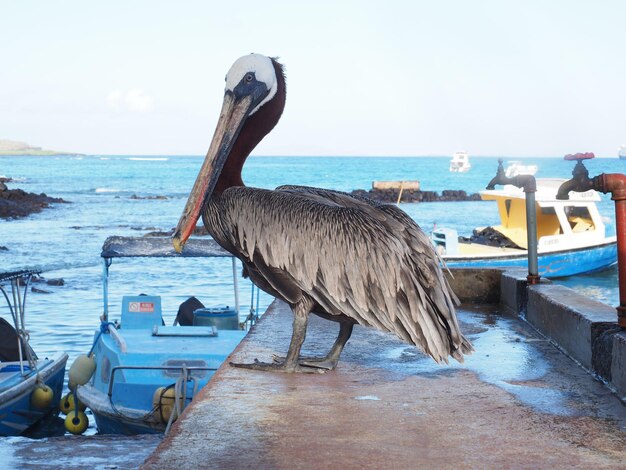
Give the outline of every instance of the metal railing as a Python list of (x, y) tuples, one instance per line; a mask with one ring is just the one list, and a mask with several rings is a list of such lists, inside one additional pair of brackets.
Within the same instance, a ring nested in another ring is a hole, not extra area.
[(108, 390), (108, 396), (111, 401), (112, 398), (115, 372), (119, 370), (180, 370), (183, 375), (190, 377), (189, 372), (198, 371), (215, 371), (218, 369), (214, 367), (200, 367), (194, 366), (190, 367), (184, 366), (125, 366), (121, 365), (119, 366), (114, 366), (111, 371)]

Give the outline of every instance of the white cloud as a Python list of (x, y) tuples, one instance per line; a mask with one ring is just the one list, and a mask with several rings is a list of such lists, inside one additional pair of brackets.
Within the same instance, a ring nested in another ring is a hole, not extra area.
[(107, 103), (109, 107), (109, 108), (113, 109), (117, 111), (121, 110), (121, 106), (122, 92), (119, 90), (112, 90), (107, 97)]
[(152, 97), (146, 94), (143, 90), (139, 89), (133, 89), (128, 92), (125, 97), (125, 101), (127, 106), (130, 111), (137, 112), (147, 112), (152, 110), (153, 101)]
[(137, 88), (125, 92), (118, 90), (114, 90), (109, 93), (107, 97), (107, 104), (109, 108), (118, 111), (128, 111), (137, 113), (150, 112), (153, 108), (153, 98), (141, 89)]

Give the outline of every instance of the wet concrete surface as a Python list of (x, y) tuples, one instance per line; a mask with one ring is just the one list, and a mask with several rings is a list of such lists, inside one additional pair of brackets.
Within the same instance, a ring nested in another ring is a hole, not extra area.
[(78, 436), (62, 436), (43, 439), (31, 439), (20, 437), (1, 438), (4, 445), (0, 447), (0, 468), (7, 469), (38, 469), (42, 468), (72, 470), (84, 470), (137, 469), (156, 447), (163, 437), (159, 435), (126, 436), (104, 435)]
[[(438, 365), (415, 349), (386, 334), (357, 326), (336, 370), (323, 374), (280, 374), (237, 369), (224, 365), (142, 467), (147, 469), (176, 468), (380, 468), (625, 468), (626, 458), (626, 406), (609, 390), (519, 319), (503, 316), (496, 308), (464, 306), (458, 314), (464, 331), (477, 349), (463, 364)], [(285, 353), (290, 338), (292, 317), (286, 305), (278, 303), (269, 311), (233, 354), (234, 362), (268, 361), (275, 352)], [(314, 317), (311, 321), (304, 354), (324, 354), (336, 337), (336, 325)]]

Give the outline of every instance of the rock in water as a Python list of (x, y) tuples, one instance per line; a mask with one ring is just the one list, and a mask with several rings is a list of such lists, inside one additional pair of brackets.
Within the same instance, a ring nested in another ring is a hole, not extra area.
[(49, 208), (51, 203), (65, 203), (68, 202), (60, 198), (50, 197), (43, 193), (41, 194), (28, 193), (20, 189), (8, 189), (0, 190), (0, 218), (18, 218), (27, 216), (33, 213), (39, 212), (45, 208)]

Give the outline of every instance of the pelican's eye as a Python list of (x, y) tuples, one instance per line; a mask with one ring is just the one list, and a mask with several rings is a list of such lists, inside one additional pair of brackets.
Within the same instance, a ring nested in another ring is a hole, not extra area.
[(253, 81), (254, 77), (252, 73), (249, 73), (245, 75), (244, 79), (246, 83), (251, 83)]

